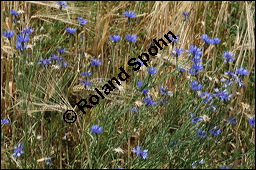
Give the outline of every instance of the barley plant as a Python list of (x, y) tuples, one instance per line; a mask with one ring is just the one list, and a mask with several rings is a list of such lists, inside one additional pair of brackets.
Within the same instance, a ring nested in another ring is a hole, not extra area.
[[(255, 168), (255, 2), (237, 2), (220, 1), (216, 2), (162, 1), (10, 1), (1, 1), (1, 168), (39, 168), (52, 169), (67, 168), (96, 169), (100, 168), (113, 169), (149, 168), (154, 169), (180, 169), (203, 168), (224, 169)], [(74, 122), (65, 122), (77, 118)]]

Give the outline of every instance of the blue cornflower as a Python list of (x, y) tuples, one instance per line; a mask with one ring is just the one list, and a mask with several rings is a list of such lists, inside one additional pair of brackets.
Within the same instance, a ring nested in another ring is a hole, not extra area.
[(197, 133), (198, 137), (202, 138), (206, 138), (207, 136), (207, 132), (201, 129), (198, 129)]
[(202, 38), (206, 43), (210, 44), (214, 44), (214, 43), (213, 39), (210, 39), (207, 34), (203, 34), (202, 37)]
[(89, 71), (85, 72), (83, 72), (82, 71), (81, 76), (85, 76), (88, 77), (92, 75), (93, 74)]
[(1, 119), (1, 124), (9, 124), (10, 122), (8, 119), (4, 118), (5, 119)]
[(144, 65), (144, 63), (139, 59), (137, 59), (133, 62), (137, 62), (135, 63), (140, 62), (140, 65), (138, 64), (135, 65), (139, 67)]
[(185, 68), (181, 68), (180, 71), (181, 72), (183, 72), (187, 70)]
[(127, 11), (129, 12), (124, 12), (124, 15), (129, 18), (133, 18), (137, 16), (136, 15), (133, 11)]
[(19, 143), (17, 147), (14, 147), (14, 153), (11, 155), (14, 157), (20, 157), (22, 153), (23, 155), (24, 153), (22, 150), (24, 146), (24, 144), (20, 143)]
[(162, 96), (163, 95), (167, 94), (165, 95), (171, 94), (174, 92), (168, 91), (168, 87), (166, 87), (160, 86), (159, 88), (161, 92)]
[(19, 32), (21, 33), (25, 33), (29, 35), (29, 34), (34, 32), (34, 30), (29, 27), (31, 26), (29, 26), (22, 31)]
[(237, 117), (236, 117), (232, 116), (234, 117), (229, 117), (225, 120), (231, 123), (232, 124), (236, 124), (237, 122)]
[(11, 8), (10, 12), (12, 15), (16, 16), (20, 15), (19, 14), (16, 10), (12, 9)]
[(30, 39), (29, 34), (20, 34), (16, 36), (16, 40), (21, 43), (25, 43), (29, 41)]
[(12, 38), (10, 37), (14, 36), (14, 31), (8, 30), (9, 31), (4, 31), (4, 36), (7, 38)]
[(78, 21), (81, 25), (85, 25), (88, 21), (85, 19), (81, 17), (76, 18), (78, 19)]
[(249, 117), (248, 120), (249, 124), (253, 127), (255, 127), (255, 116), (250, 119)]
[(129, 41), (132, 42), (136, 42), (137, 40), (137, 36), (136, 35), (132, 35), (128, 34), (128, 36), (127, 34), (125, 38)]
[(231, 96), (232, 98), (232, 94), (229, 94), (226, 88), (224, 91), (221, 91), (217, 88), (213, 90), (218, 93), (214, 95), (216, 96), (217, 94), (222, 101), (224, 100), (228, 100)]
[(190, 45), (189, 50), (189, 51), (193, 56), (202, 55), (202, 52), (200, 48), (195, 45)]
[(67, 50), (65, 48), (61, 48), (61, 47), (58, 49), (56, 50), (60, 53), (58, 54), (62, 54)]
[(224, 63), (232, 61), (236, 60), (235, 59), (233, 56), (235, 55), (233, 53), (229, 51), (225, 51), (222, 55), (225, 60), (224, 59)]
[(246, 87), (243, 82), (241, 78), (237, 78), (237, 80), (236, 81), (239, 87)]
[(146, 94), (150, 91), (148, 89), (144, 89), (142, 90), (143, 94)]
[(114, 42), (116, 42), (120, 40), (121, 36), (119, 35), (112, 35), (108, 37)]
[(137, 87), (140, 88), (141, 88), (143, 84), (141, 80), (137, 82)]
[(216, 38), (213, 38), (214, 44), (219, 44), (221, 41), (218, 37), (214, 37)]
[(92, 59), (91, 58), (91, 63), (92, 65), (96, 65), (97, 66), (102, 64), (101, 60), (96, 58)]
[(230, 168), (226, 166), (227, 167), (223, 166), (225, 167), (221, 167), (220, 169), (230, 169)]
[(99, 125), (94, 125), (90, 127), (90, 130), (94, 133), (98, 134), (102, 132), (103, 128), (104, 127), (100, 127)]
[(180, 54), (184, 51), (181, 47), (180, 49), (176, 47), (174, 49), (175, 53), (173, 54), (171, 54), (171, 56), (176, 57), (180, 56)]
[(208, 92), (204, 92), (200, 94), (200, 97), (206, 99), (204, 101), (205, 103), (209, 102), (209, 99), (210, 101), (213, 97), (213, 95)]
[(156, 68), (152, 67), (151, 67), (146, 70), (146, 71), (151, 74), (157, 74), (157, 72), (158, 72)]
[(183, 11), (182, 13), (185, 19), (186, 22), (187, 20), (190, 15), (191, 14), (187, 11)]
[(198, 84), (200, 83), (198, 81), (194, 81), (190, 83), (190, 87), (194, 90), (197, 91), (202, 89), (202, 84)]
[(146, 106), (155, 105), (158, 103), (151, 99), (152, 97), (152, 95), (148, 95), (148, 97), (143, 99), (143, 100), (146, 104)]
[(141, 150), (141, 147), (143, 146), (137, 146), (131, 150), (135, 153), (136, 153), (137, 158), (138, 157), (142, 156), (143, 159), (146, 159), (148, 156), (148, 150)]
[(163, 104), (167, 104), (168, 102), (168, 100), (164, 99), (161, 101), (159, 101)]
[(66, 31), (71, 34), (74, 34), (75, 33), (77, 29), (76, 28), (68, 27), (70, 28), (66, 28)]
[(200, 117), (196, 117), (198, 118), (193, 118), (192, 121), (192, 123), (196, 124), (198, 122), (204, 120)]
[(86, 89), (87, 89), (91, 86), (91, 82), (90, 81), (82, 80), (81, 80), (80, 84), (84, 84)]
[(48, 67), (48, 64), (52, 64), (51, 59), (46, 59), (40, 58), (40, 62), (37, 63), (40, 64), (44, 67)]
[(66, 8), (68, 6), (66, 1), (56, 1), (60, 6), (62, 8)]
[(202, 58), (198, 55), (196, 55), (193, 59), (192, 57), (192, 61), (195, 63), (199, 63), (202, 62)]
[(16, 44), (16, 48), (20, 50), (22, 50), (26, 48), (27, 47), (26, 43), (17, 42)]
[(137, 107), (133, 107), (129, 110), (132, 112), (134, 112), (134, 113), (139, 111)]
[(196, 74), (204, 69), (202, 64), (197, 63), (193, 63), (192, 67), (190, 68), (189, 73), (195, 75)]
[(48, 58), (52, 61), (52, 60), (61, 61), (62, 59), (62, 58), (57, 56), (54, 54), (53, 53), (51, 57)]
[(221, 131), (218, 127), (214, 126), (212, 126), (211, 125), (210, 130), (209, 132), (213, 134), (214, 136), (218, 136), (221, 132)]
[(168, 37), (171, 41), (175, 43), (179, 41), (180, 39), (179, 35), (178, 37), (177, 35), (175, 40), (174, 36), (173, 38), (172, 35), (168, 36)]
[(52, 165), (52, 158), (54, 157), (47, 157), (44, 159), (46, 163), (46, 165)]
[(249, 71), (243, 67), (239, 68), (237, 68), (236, 71), (237, 74), (244, 75), (248, 75), (249, 73)]

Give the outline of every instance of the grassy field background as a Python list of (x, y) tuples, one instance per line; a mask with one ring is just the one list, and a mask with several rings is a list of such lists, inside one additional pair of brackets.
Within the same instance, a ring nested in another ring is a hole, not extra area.
[[(237, 169), (255, 168), (255, 7), (255, 2), (223, 2), (153, 1), (105, 1), (69, 1), (66, 7), (62, 7), (55, 1), (1, 1), (1, 168), (44, 168), (48, 169), (65, 168), (105, 168), (109, 169), (154, 168), (168, 169), (197, 168), (216, 168), (227, 167)], [(101, 88), (110, 79), (118, 76), (120, 66), (129, 74), (130, 78), (115, 89), (91, 109), (86, 109), (85, 115), (75, 105), (81, 99), (87, 99), (96, 92), (93, 88)], [(169, 31), (180, 37), (178, 42), (168, 44), (155, 56), (150, 56), (149, 67), (144, 66), (138, 71), (134, 71), (127, 63), (130, 58), (137, 58), (141, 53), (146, 52), (152, 43), (152, 39), (160, 39)], [(201, 58), (204, 69), (196, 75), (190, 74), (189, 70), (192, 66), (192, 55), (188, 53), (191, 45), (195, 45), (202, 50)], [(26, 43), (27, 48), (21, 50), (17, 49), (17, 35), (29, 26), (34, 30), (29, 34), (30, 40)], [(55, 61), (45, 67), (38, 63), (42, 59), (50, 58), (53, 54), (62, 57), (68, 65), (60, 68)], [(242, 66), (248, 70), (248, 75), (239, 76), (245, 86), (240, 87), (230, 74), (224, 74), (229, 71), (235, 71)], [(74, 110), (78, 116), (75, 123), (69, 124), (63, 120), (63, 113), (68, 109)], [(211, 38), (217, 37), (222, 41), (218, 44), (208, 44), (202, 40), (202, 34), (206, 34)], [(232, 96), (224, 101), (219, 98), (216, 89), (227, 90)], [(224, 63), (223, 54), (227, 50), (234, 54), (235, 61)], [(142, 146), (141, 150), (148, 150), (146, 159), (134, 153), (133, 149), (138, 146)], [(199, 96), (205, 91), (216, 95), (207, 103)], [(196, 91), (191, 88), (191, 81), (197, 81), (203, 85), (202, 90)], [(14, 150), (21, 142), (24, 146), (19, 157), (13, 156)], [(137, 35), (137, 42), (130, 42), (124, 37), (128, 34)], [(95, 124), (104, 129), (97, 135), (90, 129)], [(210, 133), (212, 125), (218, 127), (222, 133), (215, 135)], [(124, 15), (124, 11), (133, 11), (137, 16), (129, 19)], [(87, 89), (80, 84), (81, 80), (91, 81), (91, 86)], [(15, 32), (13, 37), (7, 38), (3, 33), (9, 29)], [(112, 35), (120, 35), (121, 39), (115, 43), (108, 37)], [(92, 65), (91, 60), (97, 58), (103, 62), (98, 66)], [(184, 50), (178, 57), (175, 57), (175, 46)], [(77, 17), (82, 17), (88, 21), (85, 25), (79, 24)], [(198, 129), (202, 129), (207, 133), (207, 137), (201, 138)], [(150, 67), (156, 68), (157, 74), (151, 74), (146, 70)], [(70, 27), (78, 29), (72, 35), (65, 30)], [(89, 77), (85, 77), (80, 74), (88, 70), (93, 74)], [(19, 15), (15, 16), (10, 13), (11, 8), (18, 11)], [(65, 52), (61, 54), (56, 51), (60, 48), (66, 48)], [(169, 90), (161, 91), (159, 86), (166, 86)], [(137, 84), (141, 80), (144, 84), (138, 89)], [(228, 85), (222, 79), (234, 81)], [(195, 117), (202, 118), (194, 124)], [(189, 12), (188, 17), (184, 16), (183, 12)], [(233, 117), (236, 121), (232, 123), (229, 119)], [(4, 123), (3, 119), (8, 119), (10, 123)], [(139, 112), (131, 111), (135, 107)], [(153, 100), (158, 103), (152, 106)], [(144, 89), (149, 89), (147, 95)], [(149, 93), (153, 98), (148, 98)], [(191, 112), (196, 116), (191, 117)], [(185, 71), (181, 72), (182, 67)]]

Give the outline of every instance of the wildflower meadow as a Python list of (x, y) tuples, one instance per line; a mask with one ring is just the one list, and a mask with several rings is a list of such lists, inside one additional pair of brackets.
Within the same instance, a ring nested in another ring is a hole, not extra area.
[(255, 1), (249, 1), (97, 1), (1, 1), (1, 168), (10, 169), (18, 168), (33, 169), (194, 169), (255, 169)]

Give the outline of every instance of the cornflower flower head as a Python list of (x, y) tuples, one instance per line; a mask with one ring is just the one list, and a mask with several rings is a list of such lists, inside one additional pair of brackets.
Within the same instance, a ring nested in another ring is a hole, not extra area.
[(185, 68), (181, 68), (180, 71), (181, 72), (183, 72), (187, 70)]
[(184, 17), (185, 21), (187, 21), (187, 20), (190, 15), (191, 14), (187, 11), (183, 11), (182, 13)]
[(198, 137), (202, 138), (206, 138), (207, 136), (207, 132), (201, 129), (198, 129), (197, 133)]
[(136, 156), (139, 157), (140, 157), (140, 156), (144, 159), (148, 158), (148, 150), (141, 150), (141, 147), (143, 146), (137, 146), (131, 150), (135, 153), (136, 153)]
[(206, 43), (210, 44), (214, 44), (214, 43), (213, 39), (210, 39), (207, 34), (203, 34), (202, 37), (202, 38)]
[(85, 72), (83, 72), (82, 71), (81, 76), (84, 76), (89, 77), (93, 74), (89, 71)]
[(78, 19), (78, 21), (81, 25), (85, 25), (88, 21), (85, 19), (81, 17), (76, 18)]
[(148, 89), (144, 89), (142, 90), (143, 94), (148, 94), (149, 90)]
[(16, 16), (20, 15), (19, 14), (16, 10), (12, 9), (11, 8), (10, 12), (12, 15)]
[(213, 90), (218, 94), (215, 94), (216, 97), (216, 95), (223, 101), (228, 100), (231, 96), (232, 98), (232, 94), (229, 94), (226, 88), (224, 91), (220, 91), (217, 87), (216, 89)]
[(52, 158), (54, 157), (47, 157), (44, 159), (46, 163), (46, 165), (52, 165)]
[(121, 36), (119, 35), (112, 35), (108, 37), (114, 42), (116, 42), (120, 40)]
[(125, 17), (129, 18), (133, 18), (137, 16), (136, 15), (133, 11), (128, 11), (124, 12)]
[(236, 71), (237, 74), (242, 75), (248, 75), (249, 73), (249, 71), (243, 67), (239, 68), (237, 68)]
[(84, 84), (85, 88), (87, 89), (91, 86), (91, 82), (90, 81), (82, 80), (81, 80), (80, 84)]
[(143, 84), (141, 80), (137, 82), (137, 87), (140, 88), (141, 88)]
[(202, 89), (202, 84), (198, 84), (200, 83), (197, 81), (192, 81), (190, 84), (190, 86), (193, 90), (198, 91)]
[(160, 86), (159, 89), (160, 90), (162, 95), (163, 95), (167, 94), (165, 95), (171, 94), (174, 92), (168, 91), (168, 87), (166, 87)]
[(198, 56), (202, 55), (202, 52), (200, 48), (195, 45), (190, 45), (189, 50), (190, 53), (194, 56)]
[(62, 8), (66, 8), (68, 6), (66, 1), (56, 1), (60, 6), (60, 10)]
[(254, 117), (250, 118), (252, 119), (248, 118), (248, 123), (249, 121), (250, 126), (255, 127), (255, 115)]
[(149, 73), (155, 75), (153, 74), (157, 74), (157, 72), (158, 72), (156, 68), (152, 67), (148, 68), (146, 71)]
[(20, 50), (24, 50), (27, 46), (26, 43), (17, 42), (16, 44), (16, 48)]
[(90, 127), (90, 129), (93, 133), (98, 134), (102, 132), (103, 128), (104, 127), (100, 127), (99, 125), (94, 125)]
[(76, 28), (68, 27), (70, 28), (66, 28), (66, 32), (71, 33), (69, 34), (74, 34), (75, 33), (77, 29)]
[(44, 67), (48, 67), (48, 64), (52, 64), (51, 60), (50, 59), (46, 59), (40, 58), (40, 62), (37, 63), (40, 64)]
[(31, 28), (30, 27), (29, 25), (27, 28), (26, 28), (22, 31), (20, 31), (20, 33), (24, 33), (29, 35), (29, 34), (34, 32), (35, 31)]
[(136, 113), (139, 111), (137, 107), (132, 107), (130, 110), (131, 112)]
[(61, 47), (58, 49), (56, 50), (60, 53), (58, 54), (62, 54), (67, 50), (65, 48), (61, 48)]
[(203, 65), (199, 63), (193, 63), (193, 64), (189, 71), (190, 74), (195, 75), (199, 73), (200, 71), (204, 70)]
[(214, 37), (216, 38), (213, 38), (214, 44), (219, 44), (221, 41), (218, 37)]
[(199, 63), (202, 62), (202, 58), (198, 55), (196, 55), (193, 59), (192, 57), (192, 61), (195, 63)]
[(180, 54), (184, 51), (181, 47), (180, 49), (176, 47), (174, 49), (174, 53), (171, 54), (171, 56), (176, 57), (180, 56)]
[(152, 99), (152, 95), (148, 95), (148, 97), (143, 99), (144, 103), (145, 101), (146, 106), (155, 105), (158, 103), (153, 100)]
[(227, 166), (224, 166), (219, 169), (231, 169)]
[(233, 56), (235, 55), (233, 53), (229, 51), (225, 51), (222, 55), (225, 60), (224, 59), (224, 63), (231, 62), (229, 61), (234, 61), (235, 59)]
[(200, 97), (206, 99), (204, 101), (205, 103), (209, 102), (209, 99), (210, 101), (213, 97), (213, 95), (208, 92), (204, 92), (200, 94)]
[(25, 43), (29, 41), (30, 39), (29, 34), (20, 34), (16, 36), (16, 40), (21, 43)]
[(96, 65), (97, 66), (102, 64), (101, 60), (96, 58), (92, 58), (94, 59), (91, 59), (91, 63), (92, 65)]
[(24, 146), (24, 144), (23, 143), (19, 143), (17, 147), (14, 147), (14, 153), (11, 155), (14, 157), (20, 157), (22, 153), (23, 155), (24, 153), (22, 150)]
[(14, 31), (8, 30), (9, 31), (4, 31), (4, 36), (9, 39), (14, 36)]
[(127, 34), (125, 38), (130, 42), (136, 42), (137, 40), (137, 36), (136, 35), (132, 35), (128, 34), (128, 36)]
[(218, 136), (221, 132), (221, 131), (218, 127), (214, 126), (212, 126), (211, 125), (210, 130), (209, 132), (213, 134), (214, 136)]
[(170, 36), (167, 37), (174, 43), (177, 43), (180, 39), (179, 35), (178, 37), (177, 35), (175, 39), (171, 34)]
[(5, 119), (1, 119), (1, 124), (9, 124), (10, 122), (8, 119), (4, 118)]
[(237, 122), (237, 117), (232, 116), (234, 117), (229, 117), (225, 120), (228, 122), (232, 124), (236, 124)]
[(192, 121), (193, 124), (196, 124), (198, 122), (204, 120), (200, 117), (196, 117), (198, 118), (193, 118)]
[(237, 80), (236, 81), (239, 87), (246, 87), (243, 82), (241, 78), (237, 78)]

